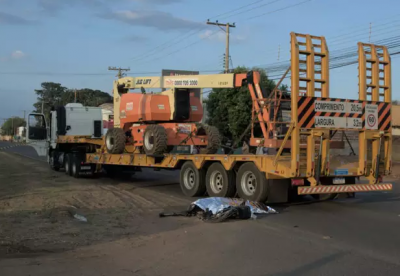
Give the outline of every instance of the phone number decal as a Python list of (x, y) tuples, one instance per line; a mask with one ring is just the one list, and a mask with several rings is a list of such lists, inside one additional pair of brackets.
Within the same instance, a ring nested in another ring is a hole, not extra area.
[(166, 79), (165, 81), (165, 85), (168, 86), (197, 86), (198, 84), (198, 80), (196, 79)]

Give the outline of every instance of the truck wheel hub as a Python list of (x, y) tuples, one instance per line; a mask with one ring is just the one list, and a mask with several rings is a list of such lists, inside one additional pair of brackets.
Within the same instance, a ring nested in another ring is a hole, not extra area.
[(241, 179), (241, 186), (242, 190), (247, 196), (251, 196), (254, 195), (256, 189), (257, 183), (256, 177), (255, 176), (253, 172), (249, 171), (248, 171), (244, 173)]
[(212, 173), (210, 177), (210, 186), (213, 192), (216, 193), (216, 194), (221, 192), (223, 188), (223, 181), (222, 174), (218, 171), (216, 171)]
[(189, 169), (185, 171), (184, 176), (184, 184), (187, 189), (193, 189), (193, 188), (195, 184), (195, 172), (191, 169)]

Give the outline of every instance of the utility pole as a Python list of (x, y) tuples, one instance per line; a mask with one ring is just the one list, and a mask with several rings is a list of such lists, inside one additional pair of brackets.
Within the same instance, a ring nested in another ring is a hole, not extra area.
[(26, 112), (28, 111), (29, 113), (29, 110), (22, 110), (24, 114), (24, 115), (23, 119), (25, 120), (26, 123)]
[[(236, 28), (235, 23), (231, 24), (227, 23), (219, 23), (218, 20), (214, 22), (210, 22), (210, 20), (208, 20), (207, 23), (209, 25), (214, 25), (220, 27), (226, 34), (226, 44), (225, 63), (225, 73), (228, 73), (229, 71), (229, 62), (230, 58), (229, 53), (229, 40), (230, 28)], [(224, 27), (225, 27), (225, 29), (221, 28)]]
[(113, 67), (110, 66), (109, 65), (108, 70), (114, 71), (118, 71), (117, 77), (119, 78), (123, 78), (121, 77), (125, 76), (125, 73), (122, 72), (126, 71), (130, 71), (130, 68)]
[(76, 104), (77, 100), (77, 91), (75, 88), (74, 93), (74, 101)]

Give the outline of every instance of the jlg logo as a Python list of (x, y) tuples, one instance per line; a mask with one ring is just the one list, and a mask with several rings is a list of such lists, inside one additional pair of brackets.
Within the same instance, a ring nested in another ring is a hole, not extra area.
[(137, 84), (143, 85), (150, 84), (151, 84), (151, 79), (138, 79), (136, 83)]

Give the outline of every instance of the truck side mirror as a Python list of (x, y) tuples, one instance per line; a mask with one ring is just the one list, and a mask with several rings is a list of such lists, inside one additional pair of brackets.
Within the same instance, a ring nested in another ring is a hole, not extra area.
[(47, 138), (47, 131), (45, 118), (43, 114), (29, 114), (28, 119), (27, 135), (29, 140), (46, 140)]

